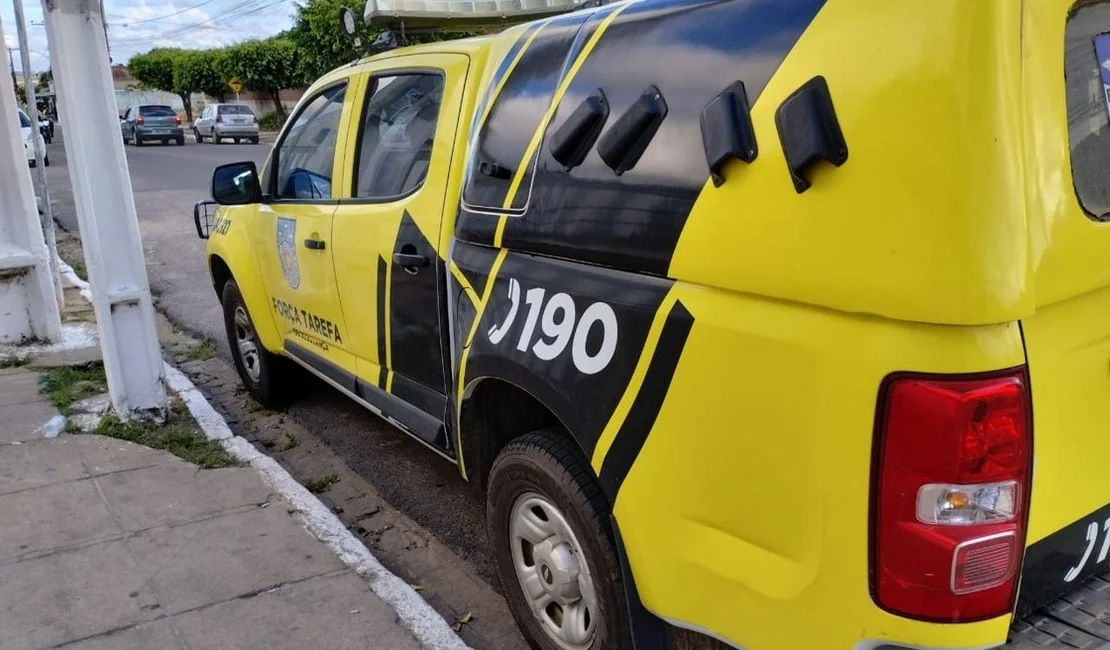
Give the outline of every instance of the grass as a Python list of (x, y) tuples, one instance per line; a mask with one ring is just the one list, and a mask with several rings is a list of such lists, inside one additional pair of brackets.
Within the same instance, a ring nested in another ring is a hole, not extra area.
[(303, 483), (304, 487), (314, 494), (318, 494), (327, 491), (333, 484), (337, 483), (339, 479), (337, 475), (333, 473), (308, 479)]
[(28, 365), (31, 361), (31, 357), (26, 355), (13, 355), (0, 356), (0, 369), (19, 368)]
[(286, 452), (294, 449), (299, 446), (299, 439), (295, 436), (287, 433), (282, 444), (278, 450), (279, 453)]
[(66, 263), (70, 265), (77, 277), (84, 281), (88, 282), (88, 274), (84, 262), (80, 260), (66, 260)]
[(135, 420), (124, 422), (114, 415), (105, 416), (93, 433), (131, 442), (153, 448), (167, 451), (182, 459), (207, 469), (237, 466), (239, 462), (225, 450), (218, 441), (206, 439), (181, 403), (175, 403), (166, 422), (162, 425), (147, 421)]
[(72, 405), (81, 400), (107, 392), (106, 378), (102, 362), (97, 362), (78, 366), (51, 368), (44, 376), (42, 382), (42, 391), (62, 414), (67, 416), (72, 414)]
[(216, 346), (211, 340), (204, 340), (193, 345), (185, 352), (185, 359), (189, 361), (206, 361), (212, 359), (216, 356)]

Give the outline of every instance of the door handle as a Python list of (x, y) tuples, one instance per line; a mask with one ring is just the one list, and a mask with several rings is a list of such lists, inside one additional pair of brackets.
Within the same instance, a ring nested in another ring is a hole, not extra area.
[(393, 256), (394, 263), (408, 270), (420, 268), (428, 266), (430, 262), (427, 256), (409, 253), (395, 253)]
[(314, 239), (310, 238), (304, 240), (304, 246), (311, 250), (325, 250), (326, 244), (324, 240), (318, 239)]

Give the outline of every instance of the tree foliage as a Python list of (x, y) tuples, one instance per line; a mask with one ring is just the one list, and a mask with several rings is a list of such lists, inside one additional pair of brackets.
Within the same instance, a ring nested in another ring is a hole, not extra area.
[(128, 64), (128, 69), (131, 75), (145, 87), (175, 93), (181, 97), (188, 121), (192, 121), (192, 111), (190, 91), (175, 85), (175, 63), (186, 53), (182, 50), (170, 48), (156, 48), (148, 52), (133, 56)]
[(289, 39), (297, 46), (300, 70), (305, 82), (311, 82), (329, 71), (358, 58), (358, 54), (342, 31), (339, 20), (340, 10), (349, 6), (360, 20), (355, 20), (359, 27), (359, 35), (364, 46), (369, 45), (382, 30), (363, 25), (361, 20), (367, 0), (309, 0), (303, 4), (298, 5), (293, 26), (289, 33)]
[(265, 40), (251, 40), (229, 47), (221, 58), (219, 68), (227, 78), (234, 76), (239, 78), (247, 89), (264, 93), (274, 102), (276, 112), (284, 119), (285, 111), (280, 101), (279, 94), (281, 90), (297, 86), (302, 80), (296, 69), (296, 48), (292, 41), (286, 38), (272, 38)]
[(224, 53), (223, 49), (184, 51), (175, 60), (173, 69), (174, 87), (182, 91), (193, 93), (201, 93), (217, 98), (220, 102), (224, 101), (230, 89), (227, 84), (229, 77), (222, 72)]

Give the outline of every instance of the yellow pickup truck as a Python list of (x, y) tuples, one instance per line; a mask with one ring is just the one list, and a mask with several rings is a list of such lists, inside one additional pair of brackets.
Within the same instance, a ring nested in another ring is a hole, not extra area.
[(514, 25), (495, 35), (394, 49), (334, 70), (313, 84), (285, 127), (262, 173), (246, 162), (214, 171), (215, 220), (196, 214), (236, 364), (248, 390), (266, 404), (279, 404), (295, 391), (294, 365), (307, 370), (424, 444), (485, 492), (490, 538), (510, 607), (531, 644), (545, 650), (705, 648), (858, 650), (1110, 647), (1110, 135), (1110, 1), (1082, 0), (627, 0)]

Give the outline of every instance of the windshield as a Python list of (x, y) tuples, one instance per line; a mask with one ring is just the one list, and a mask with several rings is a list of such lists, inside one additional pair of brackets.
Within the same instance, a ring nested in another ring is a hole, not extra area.
[(141, 115), (145, 116), (160, 117), (173, 117), (177, 114), (168, 106), (143, 106), (139, 109)]
[(27, 115), (22, 111), (18, 111), (20, 124), (21, 128), (31, 128), (31, 123)]
[(220, 115), (243, 115), (252, 116), (253, 114), (252, 110), (247, 106), (239, 105), (221, 105), (218, 110)]

